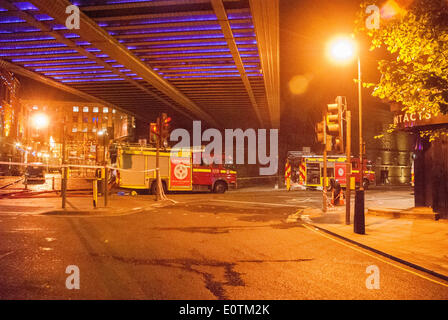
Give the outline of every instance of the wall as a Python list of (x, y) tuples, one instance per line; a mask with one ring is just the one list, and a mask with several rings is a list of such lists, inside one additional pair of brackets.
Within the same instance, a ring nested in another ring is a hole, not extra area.
[(411, 170), (413, 147), (415, 137), (406, 132), (398, 131), (391, 133), (387, 133), (390, 124), (393, 123), (393, 113), (386, 110), (375, 110), (375, 116), (369, 119), (365, 117), (364, 124), (364, 139), (366, 143), (366, 150), (367, 158), (375, 163), (375, 168), (377, 184), (384, 184), (384, 181), (381, 181), (381, 171), (384, 170), (388, 171), (389, 181), (385, 184), (398, 185), (409, 185), (411, 181)]
[(448, 138), (446, 136), (431, 142), (423, 139), (419, 143), (419, 149), (416, 154), (415, 167), (415, 206), (431, 206), (435, 212), (440, 213), (442, 218), (448, 218)]

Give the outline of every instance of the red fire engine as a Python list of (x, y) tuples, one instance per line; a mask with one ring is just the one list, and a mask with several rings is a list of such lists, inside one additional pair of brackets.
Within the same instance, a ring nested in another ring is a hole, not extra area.
[[(222, 193), (231, 188), (236, 188), (237, 184), (237, 173), (233, 164), (229, 164), (212, 164), (206, 164), (211, 162), (203, 156), (203, 150), (183, 150), (175, 151), (167, 149), (159, 152), (159, 161), (160, 175), (165, 191), (211, 191), (217, 193)], [(117, 180), (119, 187), (131, 189), (150, 190), (154, 195), (156, 188), (156, 149), (138, 146), (119, 146), (117, 150), (117, 165), (118, 173)]]
[[(322, 188), (323, 184), (323, 155), (306, 154), (299, 152), (288, 152), (287, 165), (291, 167), (290, 182), (291, 187), (299, 187), (311, 189)], [(327, 176), (328, 178), (326, 186), (330, 186), (332, 179), (343, 187), (345, 188), (347, 184), (346, 177), (346, 157), (341, 155), (335, 156), (330, 154), (327, 158)], [(371, 185), (376, 183), (375, 174), (373, 170), (373, 165), (371, 161), (365, 159), (363, 168), (364, 170), (364, 175), (363, 180), (364, 188), (368, 188)], [(352, 172), (351, 176), (354, 180), (354, 183), (359, 187), (361, 179), (360, 162), (359, 158), (352, 157), (351, 163), (352, 167)]]

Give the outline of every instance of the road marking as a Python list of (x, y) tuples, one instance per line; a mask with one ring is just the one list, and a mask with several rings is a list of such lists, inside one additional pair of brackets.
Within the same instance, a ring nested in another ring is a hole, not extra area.
[(211, 201), (220, 202), (227, 202), (234, 203), (247, 204), (264, 205), (271, 206), (290, 207), (298, 208), (297, 207), (296, 205), (283, 204), (269, 203), (257, 202), (243, 201), (225, 200), (211, 199)]
[(321, 199), (316, 199), (308, 198), (300, 199), (295, 198), (287, 200), (289, 202), (311, 202), (320, 200)]
[(296, 223), (299, 218), (303, 217), (302, 212), (303, 214), (304, 209), (302, 209), (288, 216), (286, 220), (286, 223)]
[(348, 244), (340, 240), (335, 239), (318, 231), (313, 228), (309, 226), (304, 224), (303, 226), (307, 229), (313, 232), (333, 241), (347, 247), (371, 257), (383, 262), (399, 269), (407, 272), (434, 283), (441, 285), (448, 288), (448, 284), (435, 280), (408, 269), (404, 268), (399, 265), (392, 263), (384, 259), (369, 253), (361, 249), (354, 246)]
[(1, 259), (13, 253), (15, 251), (10, 251), (12, 252), (8, 252), (0, 256), (0, 260)]

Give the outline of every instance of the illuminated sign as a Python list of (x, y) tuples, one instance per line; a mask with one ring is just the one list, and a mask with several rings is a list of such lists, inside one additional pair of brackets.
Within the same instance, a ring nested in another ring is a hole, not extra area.
[(409, 128), (423, 126), (438, 124), (448, 124), (448, 115), (444, 115), (440, 113), (436, 115), (430, 112), (421, 112), (407, 113), (403, 111), (398, 113), (396, 111), (394, 118), (394, 124), (399, 128)]

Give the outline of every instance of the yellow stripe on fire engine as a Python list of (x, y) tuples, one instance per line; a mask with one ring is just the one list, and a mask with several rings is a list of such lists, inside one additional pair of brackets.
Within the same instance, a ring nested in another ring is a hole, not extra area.
[(210, 173), (211, 171), (211, 169), (193, 169), (193, 172), (197, 172)]
[(221, 170), (220, 173), (225, 174), (229, 173), (230, 174), (236, 174), (236, 171)]
[[(374, 171), (364, 171), (364, 173), (370, 174), (374, 174), (376, 172)], [(358, 173), (361, 171), (357, 170), (352, 170), (352, 173)]]

